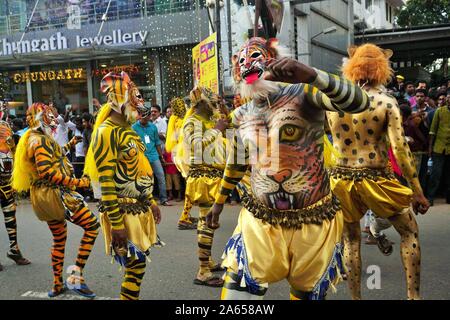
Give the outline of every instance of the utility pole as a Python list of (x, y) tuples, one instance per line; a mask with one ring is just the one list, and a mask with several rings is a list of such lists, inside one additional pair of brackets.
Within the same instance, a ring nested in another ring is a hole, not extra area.
[(223, 95), (222, 76), (222, 64), (221, 43), (221, 34), (220, 13), (220, 0), (215, 0), (215, 20), (216, 42), (217, 55), (218, 65), (218, 93), (221, 97)]

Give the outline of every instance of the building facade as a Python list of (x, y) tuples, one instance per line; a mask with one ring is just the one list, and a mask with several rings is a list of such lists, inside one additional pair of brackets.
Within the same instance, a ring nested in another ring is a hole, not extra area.
[[(294, 0), (292, 1), (283, 1), (284, 13), (282, 25), (277, 37), (281, 46), (285, 47), (290, 56), (306, 64), (331, 72), (338, 72), (342, 62), (342, 58), (347, 55), (347, 47), (353, 43), (353, 1), (341, 0), (329, 0), (325, 1), (311, 0)], [(231, 57), (248, 38), (254, 27), (255, 0), (226, 0), (222, 9), (221, 21), (223, 26), (221, 30), (222, 42), (223, 80), (225, 92), (232, 95), (233, 89)]]
[(396, 27), (395, 19), (399, 11), (404, 4), (405, 0), (353, 0), (355, 25), (355, 32), (361, 32), (365, 30), (384, 29), (391, 29)]
[(70, 106), (81, 111), (93, 110), (92, 101), (95, 97), (101, 102), (105, 102), (105, 97), (100, 91), (100, 81), (104, 75), (111, 71), (127, 71), (137, 85), (148, 103), (157, 103), (164, 107), (174, 96), (183, 96), (188, 93), (192, 86), (191, 49), (202, 39), (209, 35), (208, 18), (203, 0), (82, 0), (67, 1), (53, 0), (7, 0), (0, 3), (0, 80), (7, 86), (6, 99), (23, 103), (22, 107), (16, 107), (15, 114), (23, 114), (27, 106), (36, 101), (53, 102), (61, 113)]

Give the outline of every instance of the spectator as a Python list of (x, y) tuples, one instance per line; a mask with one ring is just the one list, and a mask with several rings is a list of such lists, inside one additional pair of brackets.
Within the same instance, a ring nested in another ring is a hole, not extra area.
[(437, 101), (437, 108), (439, 108), (443, 106), (446, 106), (447, 105), (446, 100), (446, 94), (442, 93), (441, 92), (438, 96)]
[(165, 164), (161, 148), (161, 142), (158, 135), (158, 130), (155, 124), (149, 121), (152, 119), (152, 114), (147, 112), (141, 115), (141, 118), (132, 127), (135, 132), (139, 135), (146, 147), (145, 154), (149, 161), (158, 184), (160, 204), (164, 206), (168, 206), (172, 205), (168, 201), (167, 196), (165, 178), (163, 167)]
[(396, 77), (397, 83), (397, 87), (399, 91), (403, 91), (401, 90), (404, 88), (405, 80), (404, 76), (400, 75), (397, 75)]
[(20, 138), (19, 131), (23, 129), (24, 125), (23, 120), (20, 118), (16, 118), (12, 120), (12, 124), (11, 128), (13, 132), (13, 138), (16, 145), (18, 144)]
[(16, 118), (12, 120), (11, 130), (15, 133), (20, 130), (23, 129), (24, 125), (24, 123), (22, 119), (20, 118)]
[(93, 98), (92, 102), (94, 110), (93, 115), (94, 119), (95, 119), (101, 107), (101, 105), (98, 99), (94, 98)]
[(167, 108), (166, 106), (165, 113), (165, 118), (167, 125), (172, 114), (172, 110), (170, 106), (168, 106)]
[[(69, 120), (69, 116), (72, 111), (72, 106), (65, 111), (64, 118), (60, 115), (58, 115), (57, 122), (58, 120), (58, 124), (54, 137), (57, 143), (62, 147), (63, 147), (69, 142), (69, 138), (68, 136), (69, 130), (74, 131), (75, 131), (76, 127), (76, 126), (73, 122)], [(49, 106), (51, 106), (54, 104), (50, 101)]]
[(413, 82), (409, 81), (408, 80), (405, 84), (405, 92), (404, 96), (407, 101), (412, 105), (411, 100), (412, 99), (414, 98), (415, 92), (415, 87)]
[(83, 134), (82, 132), (83, 140), (83, 146), (84, 154), (87, 154), (87, 150), (89, 149), (92, 133), (93, 130), (94, 118), (91, 114), (87, 113), (82, 114)]
[(74, 172), (74, 173), (77, 178), (81, 178), (83, 174), (84, 165), (85, 159), (85, 152), (83, 140), (83, 131), (84, 129), (82, 119), (79, 117), (75, 117), (73, 121), (75, 125), (75, 129), (73, 130), (74, 136), (78, 138), (79, 142), (75, 145), (75, 157), (73, 158)]
[(157, 128), (159, 137), (163, 144), (165, 144), (167, 128), (167, 123), (161, 116), (161, 108), (159, 105), (155, 105), (151, 107), (151, 119), (153, 123)]
[(422, 89), (427, 90), (427, 88), (428, 86), (426, 81), (422, 80), (418, 80), (417, 83), (416, 91), (418, 89)]
[(449, 89), (446, 99), (446, 105), (439, 107), (434, 116), (429, 133), (429, 157), (431, 157), (433, 162), (427, 195), (430, 205), (433, 205), (433, 201), (437, 193), (442, 177), (444, 178), (446, 203), (450, 204), (450, 91)]
[(165, 167), (166, 187), (168, 198), (169, 201), (174, 199), (174, 195), (173, 190), (175, 190), (177, 198), (176, 201), (178, 202), (183, 200), (181, 196), (181, 190), (180, 175), (174, 163), (173, 164), (172, 154), (165, 151), (164, 150), (163, 154), (166, 165)]
[[(416, 169), (420, 178), (420, 174), (422, 166), (422, 161), (427, 161), (427, 159), (423, 160), (423, 156), (426, 154), (427, 148), (427, 137), (421, 128), (422, 124), (422, 116), (418, 113), (412, 113), (407, 119), (404, 123), (405, 134), (411, 151), (413, 153), (416, 164)], [(407, 113), (405, 110), (405, 116)]]
[[(416, 100), (416, 104), (412, 106), (412, 109), (413, 113), (417, 113), (416, 112), (421, 114), (423, 119), (424, 119), (424, 124), (426, 128), (429, 128), (431, 124), (429, 116), (429, 113), (433, 111), (433, 108), (426, 102), (427, 92), (425, 89), (416, 89), (415, 100)], [(428, 136), (428, 131), (427, 134)]]

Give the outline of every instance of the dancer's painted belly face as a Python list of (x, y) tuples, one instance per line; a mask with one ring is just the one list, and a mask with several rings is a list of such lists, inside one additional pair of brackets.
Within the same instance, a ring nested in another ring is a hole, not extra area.
[(263, 116), (255, 114), (246, 119), (240, 130), (245, 143), (249, 145), (250, 160), (252, 167), (252, 193), (268, 207), (283, 210), (302, 208), (320, 199), (330, 190), (323, 165), (323, 123), (307, 121), (300, 116), (298, 102), (294, 99), (277, 108), (273, 105), (270, 113), (268, 112)]

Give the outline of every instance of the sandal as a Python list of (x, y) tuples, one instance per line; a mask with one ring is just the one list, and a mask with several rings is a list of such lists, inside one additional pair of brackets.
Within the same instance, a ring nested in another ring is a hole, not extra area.
[(32, 263), (28, 260), (29, 259), (24, 258), (20, 252), (16, 253), (12, 253), (10, 250), (7, 254), (7, 257), (14, 261), (17, 265), (28, 265)]
[(57, 291), (52, 290), (48, 292), (48, 296), (49, 298), (53, 298), (58, 296), (64, 293), (67, 289), (67, 288), (64, 284), (61, 289)]
[(381, 235), (380, 237), (376, 238), (378, 247), (380, 251), (381, 251), (383, 255), (388, 256), (392, 254), (393, 250), (392, 242), (387, 239), (385, 235)]
[(190, 230), (197, 229), (197, 224), (195, 223), (180, 222), (182, 223), (178, 223), (178, 229), (181, 230)]
[(376, 245), (378, 243), (376, 238), (371, 234), (369, 234), (365, 240), (365, 244), (370, 245)]
[(210, 268), (210, 271), (213, 272), (220, 272), (225, 271), (225, 268), (221, 267), (221, 263), (220, 265), (219, 263), (214, 266), (215, 267)]
[(199, 219), (194, 217), (189, 217), (189, 220), (193, 223), (197, 224)]
[(197, 285), (200, 285), (212, 287), (222, 287), (224, 283), (224, 281), (222, 278), (214, 276), (211, 276), (211, 277), (204, 280), (201, 280), (197, 278), (192, 282)]
[(86, 298), (88, 298), (92, 299), (96, 297), (96, 294), (90, 290), (88, 286), (84, 283), (73, 285), (66, 282), (66, 286), (76, 293)]

